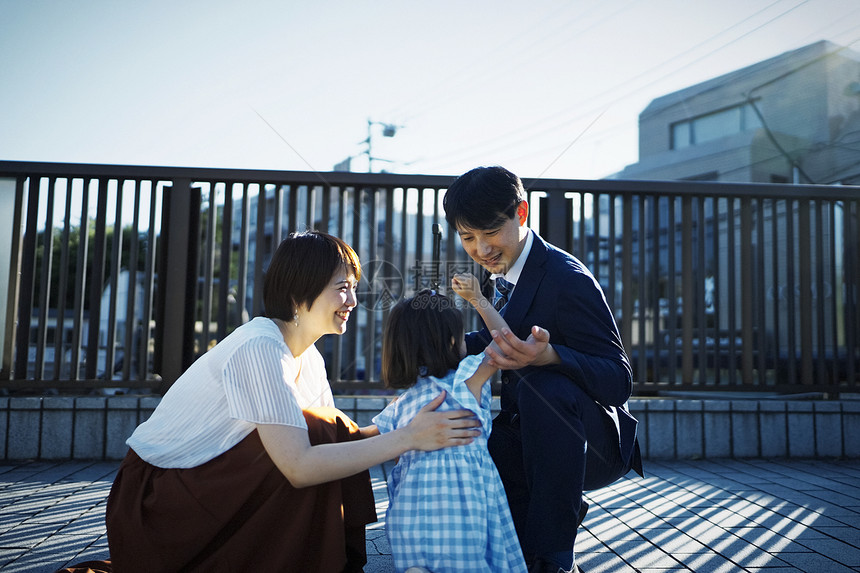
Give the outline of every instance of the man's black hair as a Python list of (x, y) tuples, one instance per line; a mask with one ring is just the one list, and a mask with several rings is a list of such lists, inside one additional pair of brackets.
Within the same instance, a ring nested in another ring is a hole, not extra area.
[(477, 167), (457, 178), (449, 187), (443, 199), (443, 205), (447, 222), (455, 229), (465, 228), (479, 230), (496, 228), (515, 216), (517, 207), (526, 197), (525, 190), (519, 177), (500, 166)]

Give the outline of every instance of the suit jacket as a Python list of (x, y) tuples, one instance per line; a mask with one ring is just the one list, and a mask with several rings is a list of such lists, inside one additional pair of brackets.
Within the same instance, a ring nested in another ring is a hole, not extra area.
[[(561, 364), (542, 367), (528, 367), (512, 372), (503, 372), (503, 376), (539, 376), (542, 369), (552, 369), (565, 375), (602, 407), (613, 420), (618, 434), (622, 460), (641, 474), (641, 464), (636, 437), (638, 421), (627, 411), (626, 403), (632, 392), (632, 371), (613, 317), (600, 286), (589, 270), (576, 258), (548, 243), (531, 230), (534, 235), (532, 247), (511, 297), (503, 311), (503, 315), (511, 330), (523, 340), (529, 336), (531, 327), (536, 324), (549, 331), (551, 344), (561, 359)], [(467, 348), (470, 354), (481, 352), (492, 339), (486, 329), (466, 335)], [(502, 388), (502, 408), (507, 410), (514, 398)]]

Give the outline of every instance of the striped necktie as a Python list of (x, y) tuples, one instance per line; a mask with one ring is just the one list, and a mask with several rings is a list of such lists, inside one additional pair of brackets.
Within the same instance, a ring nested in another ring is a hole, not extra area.
[(508, 300), (510, 293), (514, 286), (515, 285), (501, 277), (495, 278), (495, 290), (496, 294), (494, 303), (494, 307), (498, 312), (504, 307)]

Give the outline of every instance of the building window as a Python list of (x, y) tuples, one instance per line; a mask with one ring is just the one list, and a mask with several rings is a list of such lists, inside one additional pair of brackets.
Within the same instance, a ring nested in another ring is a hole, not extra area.
[(675, 123), (671, 125), (671, 149), (681, 149), (745, 131), (749, 131), (762, 127), (761, 121), (752, 106), (749, 103)]

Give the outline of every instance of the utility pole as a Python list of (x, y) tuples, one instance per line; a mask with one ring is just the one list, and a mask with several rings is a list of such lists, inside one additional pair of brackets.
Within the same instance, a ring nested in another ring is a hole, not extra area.
[(382, 135), (385, 137), (394, 137), (399, 127), (403, 127), (393, 124), (373, 121), (368, 117), (367, 124), (367, 138), (363, 141), (366, 145), (366, 154), (368, 158), (368, 172), (371, 173), (373, 172), (372, 166), (374, 161), (380, 161), (393, 162), (393, 160), (376, 157), (373, 156), (372, 151), (372, 139), (373, 133), (372, 126), (377, 125), (382, 126)]
[[(367, 138), (359, 142), (367, 147), (361, 152), (358, 155), (366, 155), (368, 162), (368, 172), (373, 173), (373, 161), (382, 161), (392, 163), (396, 161), (389, 159), (374, 156), (372, 152), (373, 130), (373, 126), (382, 126), (382, 135), (385, 137), (394, 137), (399, 129), (404, 126), (387, 123), (374, 121), (369, 118), (367, 120)], [(334, 171), (351, 171), (351, 160), (358, 156), (354, 155), (349, 157), (334, 166)]]

